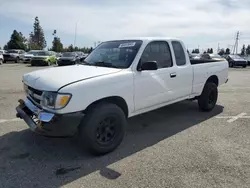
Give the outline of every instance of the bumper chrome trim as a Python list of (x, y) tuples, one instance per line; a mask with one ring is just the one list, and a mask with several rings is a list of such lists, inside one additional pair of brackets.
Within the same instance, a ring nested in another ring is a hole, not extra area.
[(54, 114), (52, 113), (45, 112), (41, 109), (34, 105), (30, 100), (26, 98), (24, 101), (24, 103), (27, 107), (31, 111), (37, 116), (40, 121), (46, 122), (50, 122), (54, 116)]

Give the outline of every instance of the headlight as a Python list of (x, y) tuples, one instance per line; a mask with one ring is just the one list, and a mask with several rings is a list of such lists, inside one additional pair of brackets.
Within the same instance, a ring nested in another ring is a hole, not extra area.
[(43, 106), (47, 108), (54, 109), (59, 109), (63, 108), (67, 105), (71, 98), (71, 94), (64, 94), (53, 92), (44, 92), (42, 96), (42, 106)]

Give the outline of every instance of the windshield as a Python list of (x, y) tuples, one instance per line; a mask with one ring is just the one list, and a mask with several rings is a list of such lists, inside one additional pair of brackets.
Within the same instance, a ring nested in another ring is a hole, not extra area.
[(237, 55), (231, 55), (230, 57), (234, 59), (241, 59), (243, 58)]
[(74, 57), (75, 55), (75, 53), (70, 52), (66, 52), (62, 54), (62, 57)]
[(37, 51), (30, 51), (25, 54), (30, 54), (34, 55), (36, 52)]
[(138, 40), (121, 40), (117, 41), (113, 41), (105, 42), (102, 43), (89, 54), (85, 60), (86, 63), (91, 65), (104, 66), (114, 67), (121, 68), (128, 68), (132, 63), (142, 43), (142, 41)]
[(9, 50), (6, 52), (11, 53), (18, 53), (18, 51), (16, 50)]
[(48, 51), (37, 51), (39, 52), (34, 52), (33, 55), (36, 56), (49, 56), (50, 55)]

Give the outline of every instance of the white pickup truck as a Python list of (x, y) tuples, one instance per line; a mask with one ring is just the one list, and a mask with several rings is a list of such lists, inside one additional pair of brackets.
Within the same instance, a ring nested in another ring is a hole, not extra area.
[(127, 121), (127, 118), (140, 114), (177, 102), (188, 99), (197, 99), (199, 108), (204, 111), (209, 111), (213, 109), (216, 104), (218, 95), (217, 87), (222, 84), (226, 83), (228, 79), (228, 62), (222, 59), (213, 61), (193, 60), (190, 62), (188, 54), (183, 44), (183, 42), (177, 39), (161, 38), (137, 38), (135, 39), (107, 41), (102, 43), (80, 64), (64, 67), (57, 67), (49, 68), (28, 73), (23, 76), (23, 83), (27, 98), (18, 100), (20, 104), (16, 107), (17, 117), (22, 118), (34, 132), (44, 135), (53, 136), (72, 136), (78, 133), (84, 147), (94, 154), (104, 154), (112, 151), (119, 146), (123, 138)]

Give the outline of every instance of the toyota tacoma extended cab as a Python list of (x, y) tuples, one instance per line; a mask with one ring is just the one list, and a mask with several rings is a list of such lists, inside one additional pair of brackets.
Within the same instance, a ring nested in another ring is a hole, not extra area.
[(17, 115), (25, 121), (31, 130), (39, 134), (50, 136), (72, 136), (77, 133), (84, 148), (97, 155), (104, 154), (112, 151), (118, 147), (123, 139), (127, 118), (150, 111), (177, 102), (188, 99), (197, 99), (199, 108), (203, 111), (211, 111), (216, 105), (218, 94), (218, 86), (227, 82), (228, 78), (228, 62), (224, 60), (207, 61), (203, 60), (190, 60), (183, 42), (177, 39), (165, 38), (135, 38), (137, 39), (118, 40), (103, 42), (91, 52), (83, 62), (75, 65), (63, 67), (56, 67), (40, 70), (25, 74), (22, 81), (27, 98), (18, 100), (20, 104), (16, 107)]

